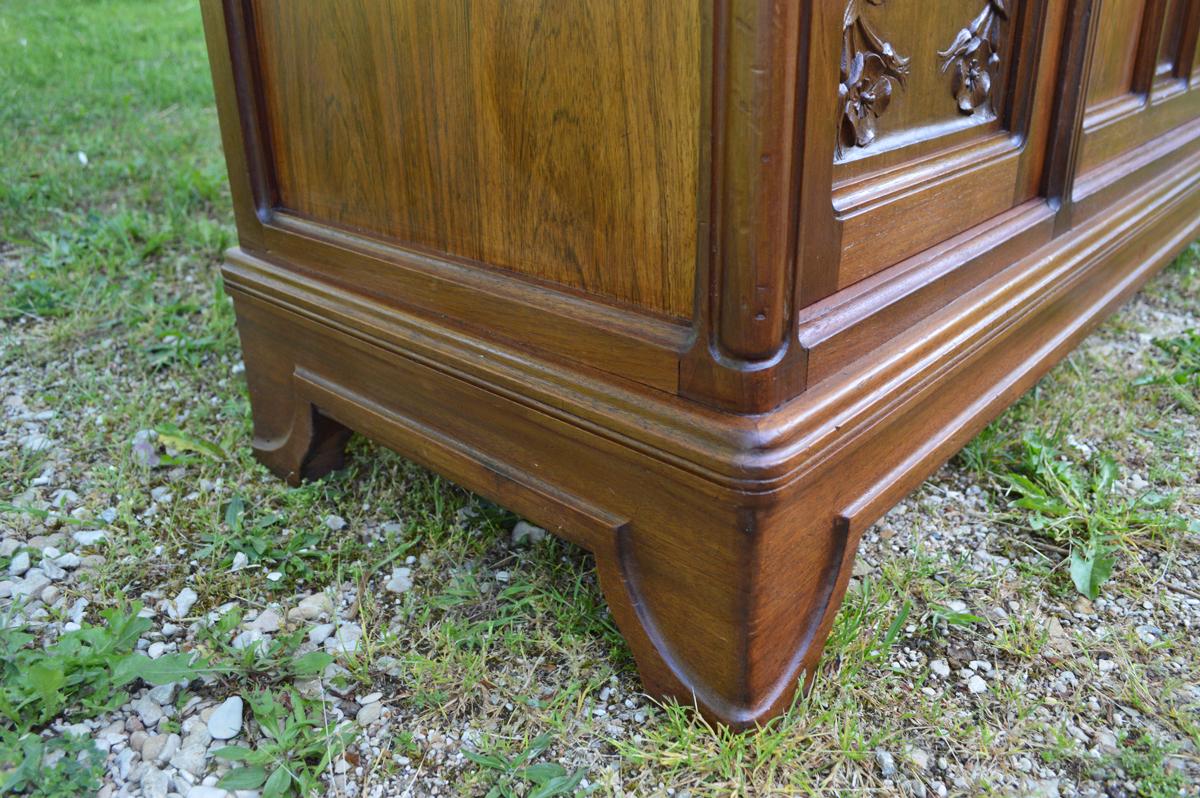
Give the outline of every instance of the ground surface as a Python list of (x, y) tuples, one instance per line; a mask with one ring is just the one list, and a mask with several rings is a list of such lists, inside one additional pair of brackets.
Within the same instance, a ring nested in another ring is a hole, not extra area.
[(449, 484), (366, 441), (355, 441), (345, 473), (292, 491), (255, 464), (233, 317), (218, 280), (219, 253), (234, 240), (198, 13), (194, 2), (9, 2), (0, 5), (0, 618), (0, 793), (225, 796), (217, 781), (255, 794), (482, 795), (966, 794), (1160, 796), (1196, 793), (1200, 774), (1200, 488), (1198, 484), (1200, 339), (1189, 337), (1200, 303), (1197, 251), (1188, 252), (1034, 390), (868, 534), (813, 693), (769, 729), (738, 735), (708, 728), (688, 707), (654, 705), (642, 696), (628, 652), (603, 607), (588, 557)]

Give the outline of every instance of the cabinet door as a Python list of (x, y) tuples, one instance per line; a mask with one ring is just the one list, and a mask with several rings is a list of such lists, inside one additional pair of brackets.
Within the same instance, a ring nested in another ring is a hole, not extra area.
[(1093, 40), (1078, 168), (1077, 199), (1083, 199), (1135, 170), (1140, 148), (1172, 129), (1192, 121), (1200, 107), (1200, 95), (1195, 94), (1196, 30), (1200, 15), (1200, 5), (1193, 0), (1100, 0), (1092, 33)]
[(1004, 213), (1037, 196), (1053, 87), (1053, 64), (1058, 51), (1062, 14), (1058, 4), (1035, 0), (934, 0), (918, 3), (891, 0), (849, 0), (841, 17), (827, 19), (827, 24), (840, 26), (839, 95), (827, 130), (835, 131), (831, 170), (833, 229), (837, 241), (827, 243), (840, 253), (836, 263), (825, 266), (821, 275), (806, 274), (806, 303), (846, 287)]

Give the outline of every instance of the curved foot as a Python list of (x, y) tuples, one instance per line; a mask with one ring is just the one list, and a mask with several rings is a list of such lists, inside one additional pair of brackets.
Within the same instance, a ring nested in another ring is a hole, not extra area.
[(273, 329), (274, 319), (252, 303), (242, 303), (238, 308), (238, 327), (241, 340), (254, 427), (253, 449), (257, 458), (273, 472), (295, 486), (306, 479), (316, 479), (344, 466), (344, 450), (351, 434), (349, 429), (321, 412), (301, 391), (295, 373), (295, 355), (286, 342), (291, 341), (285, 331)]
[[(707, 719), (739, 729), (762, 723), (788, 709), (798, 690), (810, 684), (851, 571), (857, 539), (843, 519), (831, 516), (796, 529), (797, 508), (738, 511), (733, 523), (723, 529), (691, 530), (685, 541), (678, 540), (679, 528), (657, 534), (634, 523), (619, 530), (612, 545), (595, 551), (601, 585), (621, 631), (629, 642), (648, 693), (696, 706)], [(711, 518), (727, 515), (714, 506)]]

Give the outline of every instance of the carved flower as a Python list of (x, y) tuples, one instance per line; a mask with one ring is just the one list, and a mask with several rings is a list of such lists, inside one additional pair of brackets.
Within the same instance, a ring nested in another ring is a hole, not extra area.
[(894, 83), (902, 87), (909, 68), (909, 60), (897, 53), (890, 43), (884, 41), (862, 14), (865, 5), (881, 6), (886, 0), (848, 0), (843, 23), (843, 46), (841, 62), (841, 82), (839, 86), (841, 117), (835, 157), (841, 158), (846, 148), (867, 146), (876, 139), (876, 120), (887, 108), (890, 103)]
[(958, 61), (954, 84), (954, 91), (959, 109), (964, 113), (970, 113), (985, 102), (990, 94), (991, 84), (991, 78), (988, 68), (980, 63), (978, 57)]
[(990, 95), (993, 71), (998, 67), (1000, 59), (999, 52), (1000, 29), (1002, 20), (1006, 19), (1008, 12), (1005, 0), (989, 0), (980, 13), (967, 27), (959, 31), (951, 45), (938, 55), (943, 59), (942, 72), (955, 66), (953, 91), (958, 107), (963, 113), (970, 114), (985, 103)]
[(876, 132), (876, 118), (886, 110), (891, 101), (892, 83), (887, 74), (887, 65), (882, 58), (874, 54), (865, 55), (859, 51), (850, 63), (839, 90), (843, 105), (843, 137), (847, 144), (866, 146), (875, 140)]

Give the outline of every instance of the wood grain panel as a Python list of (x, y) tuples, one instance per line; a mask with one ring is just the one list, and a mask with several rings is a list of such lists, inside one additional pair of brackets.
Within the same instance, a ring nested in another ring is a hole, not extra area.
[(1147, 0), (1102, 0), (1099, 12), (1101, 16), (1094, 48), (1095, 53), (1088, 87), (1087, 102), (1089, 107), (1099, 105), (1127, 94), (1131, 91), (1139, 44), (1139, 32), (1142, 26)]
[(464, 0), (431, 3), (402, 0), (341, 4), (253, 0), (253, 25), (279, 205), (300, 215), (394, 241), (496, 266), (675, 317), (691, 317), (695, 278), (701, 79), (701, 16), (698, 2), (547, 2), (543, 0)]

